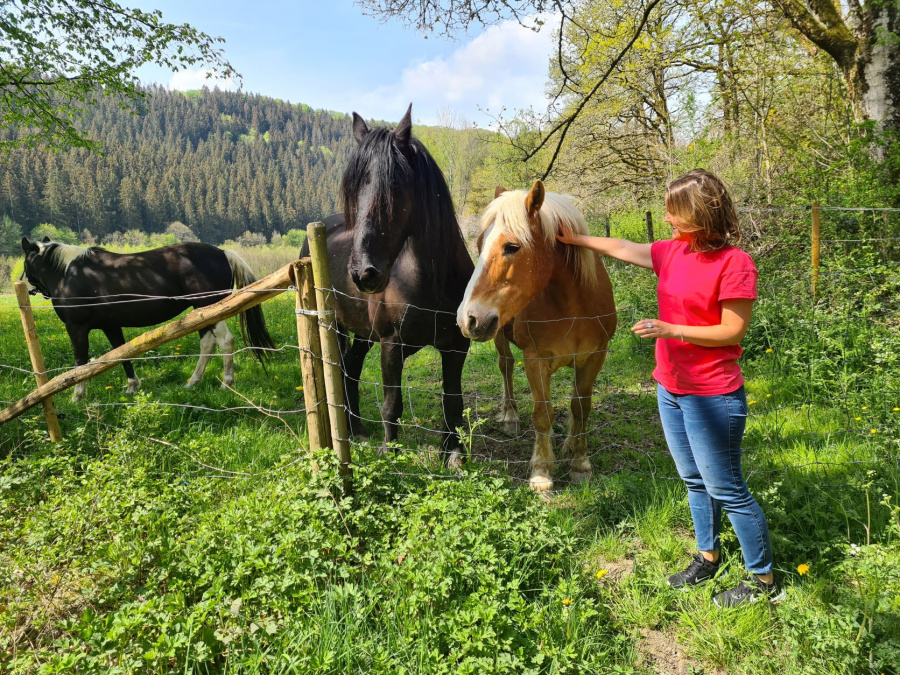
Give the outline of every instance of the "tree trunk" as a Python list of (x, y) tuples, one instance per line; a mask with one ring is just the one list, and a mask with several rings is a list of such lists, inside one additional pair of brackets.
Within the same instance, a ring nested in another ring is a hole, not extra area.
[(850, 11), (845, 22), (838, 4), (832, 0), (774, 0), (776, 5), (786, 16), (797, 30), (832, 57), (842, 72), (857, 121), (873, 121), (880, 130), (900, 132), (900, 2), (896, 0), (868, 0), (864, 6), (857, 0), (849, 0)]

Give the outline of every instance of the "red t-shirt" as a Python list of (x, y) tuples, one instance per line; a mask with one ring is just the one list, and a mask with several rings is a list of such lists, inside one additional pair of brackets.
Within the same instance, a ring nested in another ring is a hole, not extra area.
[[(733, 246), (710, 252), (693, 252), (685, 240), (672, 239), (654, 242), (651, 248), (653, 270), (659, 278), (657, 289), (660, 320), (679, 325), (705, 326), (721, 324), (721, 301), (729, 299), (756, 299), (757, 270), (751, 257), (745, 252)], [(743, 352), (740, 345), (713, 347), (699, 346), (676, 339), (657, 339), (655, 349), (656, 365), (653, 376), (666, 390), (676, 394), (713, 395), (728, 393), (740, 387), (744, 382), (737, 360)]]

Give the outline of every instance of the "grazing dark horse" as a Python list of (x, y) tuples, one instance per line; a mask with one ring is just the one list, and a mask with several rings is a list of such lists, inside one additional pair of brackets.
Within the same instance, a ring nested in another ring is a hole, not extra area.
[[(210, 305), (226, 297), (234, 286), (241, 287), (256, 281), (252, 270), (238, 255), (211, 245), (199, 243), (183, 243), (132, 254), (117, 254), (98, 247), (85, 248), (48, 241), (32, 242), (23, 237), (22, 244), (25, 255), (25, 276), (35, 289), (50, 299), (72, 342), (76, 365), (88, 363), (89, 331), (97, 328), (104, 332), (113, 348), (125, 343), (122, 327), (147, 327), (170, 320), (189, 307), (199, 308)], [(234, 382), (233, 339), (225, 321), (201, 330), (201, 356), (194, 372), (186, 386), (191, 387), (200, 381), (217, 342), (224, 356), (223, 388)], [(265, 325), (261, 308), (257, 305), (241, 315), (241, 329), (258, 358), (264, 358), (261, 349), (274, 347)], [(130, 361), (123, 361), (128, 381), (126, 393), (135, 393), (141, 386)], [(73, 400), (81, 399), (87, 389), (83, 381), (75, 386)]]
[(530, 486), (537, 492), (551, 489), (555, 459), (550, 440), (554, 415), (550, 395), (551, 376), (559, 369), (568, 366), (575, 371), (575, 385), (570, 408), (569, 432), (561, 453), (570, 457), (573, 481), (587, 479), (592, 469), (586, 454), (585, 424), (591, 409), (592, 388), (605, 360), (608, 343), (616, 329), (617, 318), (611, 282), (599, 255), (587, 249), (558, 243), (556, 236), (561, 227), (574, 234), (587, 234), (585, 219), (567, 196), (545, 192), (542, 181), (536, 181), (530, 191), (497, 189), (495, 198), (483, 213), (477, 266), (456, 317), (464, 334), (478, 341), (493, 339), (498, 350), (504, 397), (500, 420), (508, 433), (516, 433), (519, 424), (512, 390), (514, 363), (510, 342), (522, 348), (524, 366), (533, 398), (532, 422), (536, 436), (531, 465)]
[(354, 339), (342, 338), (344, 380), (351, 434), (365, 435), (359, 416), (359, 380), (365, 356), (376, 340), (380, 342), (384, 399), (382, 409), (385, 445), (397, 439), (397, 422), (402, 412), (401, 379), (404, 360), (429, 344), (439, 350), (442, 362), (444, 431), (441, 445), (450, 465), (457, 466), (463, 459), (457, 429), (463, 425), (461, 375), (469, 344), (456, 325), (455, 314), (474, 267), (458, 225), (448, 187), (438, 166), (420, 141), (411, 134), (411, 106), (396, 128), (369, 128), (360, 116), (353, 113), (353, 132), (358, 145), (343, 174), (341, 187), (344, 212), (325, 219), (330, 272), (335, 292), (336, 313), (342, 336), (352, 332)]

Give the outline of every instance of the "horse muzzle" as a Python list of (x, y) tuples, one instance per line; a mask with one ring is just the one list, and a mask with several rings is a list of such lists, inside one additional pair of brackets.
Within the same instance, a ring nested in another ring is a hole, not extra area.
[(386, 274), (373, 266), (369, 265), (360, 270), (354, 269), (351, 270), (351, 278), (359, 291), (369, 294), (381, 293), (386, 287), (390, 278), (389, 270)]
[(493, 339), (496, 335), (500, 325), (498, 311), (493, 308), (482, 308), (475, 307), (466, 309), (457, 316), (459, 327), (464, 336), (479, 342), (484, 342)]

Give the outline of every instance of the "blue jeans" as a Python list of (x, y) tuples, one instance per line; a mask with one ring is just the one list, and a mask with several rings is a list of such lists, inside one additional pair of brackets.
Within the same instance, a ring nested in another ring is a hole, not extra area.
[(773, 560), (769, 530), (762, 510), (749, 491), (741, 471), (741, 445), (746, 423), (747, 405), (744, 386), (728, 394), (707, 396), (673, 394), (658, 385), (658, 405), (666, 440), (680, 476), (687, 485), (689, 502), (699, 551), (720, 550), (721, 513), (723, 508), (728, 515), (742, 549), (746, 568), (751, 573), (761, 575), (771, 573)]

